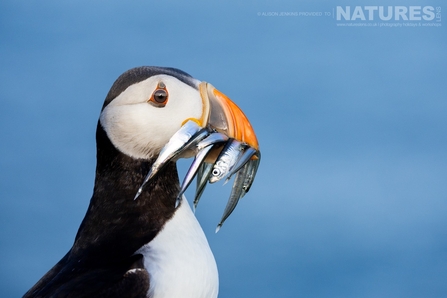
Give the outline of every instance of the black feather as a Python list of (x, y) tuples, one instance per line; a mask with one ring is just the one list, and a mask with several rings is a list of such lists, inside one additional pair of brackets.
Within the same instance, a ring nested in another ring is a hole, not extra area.
[[(151, 241), (174, 214), (176, 197), (179, 191), (178, 175), (175, 163), (169, 163), (148, 183), (138, 200), (134, 200), (135, 195), (154, 160), (141, 160), (132, 158), (122, 153), (115, 148), (98, 121), (96, 137), (97, 147), (97, 160), (96, 175), (93, 194), (86, 214), (81, 224), (72, 247), (66, 255), (23, 296), (27, 297), (146, 297), (149, 287), (149, 276), (142, 263), (142, 256), (134, 253), (140, 248)], [(189, 85), (194, 83), (192, 78), (184, 72), (172, 68), (143, 67), (130, 70), (118, 78), (107, 95), (104, 106), (106, 105), (129, 86), (153, 75), (162, 73), (173, 75)]]

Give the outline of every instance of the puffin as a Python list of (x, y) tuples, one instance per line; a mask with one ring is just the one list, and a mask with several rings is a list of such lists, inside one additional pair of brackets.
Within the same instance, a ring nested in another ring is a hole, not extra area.
[[(195, 178), (196, 182), (195, 208), (198, 203), (206, 185), (224, 179), (226, 183), (233, 177), (234, 183), (218, 229), (235, 208), (238, 201), (248, 192), (254, 179), (260, 160), (259, 144), (253, 128), (244, 113), (231, 99), (207, 82), (198, 80), (181, 70), (168, 67), (143, 66), (130, 69), (118, 77), (107, 94), (99, 116), (96, 133), (97, 162), (93, 192), (86, 214), (81, 223), (72, 246), (65, 256), (44, 275), (23, 297), (91, 297), (212, 298), (218, 296), (219, 282), (217, 265), (205, 235), (183, 193)], [(180, 181), (176, 163), (181, 158), (194, 158), (184, 179)]]

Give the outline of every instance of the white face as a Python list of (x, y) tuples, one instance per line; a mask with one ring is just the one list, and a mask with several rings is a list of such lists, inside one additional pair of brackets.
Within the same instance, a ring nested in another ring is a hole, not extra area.
[[(130, 86), (105, 107), (100, 116), (100, 123), (115, 147), (123, 153), (134, 158), (143, 159), (148, 159), (158, 155), (163, 146), (167, 144), (172, 135), (177, 131), (188, 118), (200, 118), (202, 113), (203, 104), (199, 91), (175, 78), (167, 75), (156, 75), (138, 83)], [(160, 82), (164, 83), (169, 96), (165, 107), (158, 107), (149, 102), (153, 92), (157, 89)]]

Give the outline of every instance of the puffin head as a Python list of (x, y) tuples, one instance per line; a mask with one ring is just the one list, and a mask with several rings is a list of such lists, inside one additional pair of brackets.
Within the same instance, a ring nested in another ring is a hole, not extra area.
[(178, 198), (182, 195), (195, 176), (197, 176), (197, 190), (194, 205), (196, 206), (206, 184), (215, 182), (225, 177), (236, 176), (229, 202), (219, 227), (234, 209), (238, 201), (249, 189), (253, 181), (260, 159), (259, 145), (253, 129), (246, 116), (236, 104), (210, 84), (196, 79), (179, 69), (158, 67), (137, 67), (125, 72), (115, 81), (106, 98), (100, 116), (99, 123), (115, 148), (123, 154), (138, 160), (155, 160), (145, 180), (142, 184), (135, 198), (139, 196), (146, 182), (156, 175), (159, 170), (168, 162), (175, 161), (179, 158), (196, 156), (184, 180)]

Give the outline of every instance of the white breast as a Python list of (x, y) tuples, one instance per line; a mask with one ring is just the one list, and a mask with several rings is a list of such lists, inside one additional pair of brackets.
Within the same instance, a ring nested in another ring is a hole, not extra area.
[(213, 298), (218, 296), (218, 272), (215, 260), (203, 231), (200, 225), (192, 212), (186, 199), (183, 198), (181, 204), (172, 219), (166, 223), (162, 231), (148, 244), (142, 247), (137, 253), (141, 253), (144, 257), (144, 265), (150, 276), (150, 288), (147, 297), (154, 298)]

